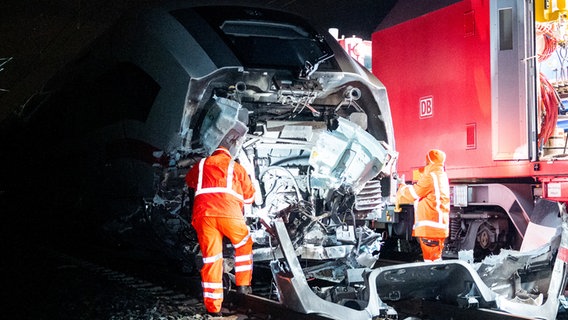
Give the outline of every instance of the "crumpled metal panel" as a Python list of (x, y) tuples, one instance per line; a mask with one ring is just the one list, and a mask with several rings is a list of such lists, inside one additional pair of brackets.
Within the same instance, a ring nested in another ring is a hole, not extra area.
[[(239, 116), (241, 109), (241, 104), (236, 101), (220, 97), (213, 97), (211, 99), (209, 108), (201, 126), (200, 141), (208, 155), (212, 153), (219, 145), (225, 137), (232, 135), (235, 137), (235, 140), (245, 135), (247, 131), (247, 127), (244, 122), (240, 121)], [(239, 150), (242, 144), (242, 139), (239, 145), (234, 146), (235, 150)]]
[(312, 186), (317, 188), (336, 189), (343, 185), (347, 186), (357, 193), (364, 187), (367, 182), (385, 170), (390, 170), (393, 154), (385, 145), (380, 143), (372, 136), (355, 123), (343, 118), (338, 118), (338, 129), (331, 131), (326, 131), (319, 136), (310, 156), (309, 163), (315, 168), (312, 177)]
[[(362, 310), (357, 310), (347, 307), (322, 299), (314, 293), (308, 284), (301, 267), (297, 258), (285, 225), (281, 219), (277, 219), (273, 221), (273, 227), (281, 245), (285, 260), (275, 260), (271, 262), (271, 270), (279, 291), (279, 299), (282, 304), (292, 310), (307, 314), (318, 314), (333, 319), (348, 319), (352, 320), (373, 319), (377, 317), (396, 319), (397, 315), (396, 311), (382, 302), (378, 296), (376, 290), (371, 290), (369, 294), (369, 301), (367, 306)], [(370, 283), (375, 283), (373, 279), (377, 276), (370, 276)]]
[(380, 298), (385, 302), (409, 299), (431, 299), (454, 305), (471, 304), (470, 297), (475, 296), (477, 307), (493, 307), (496, 294), (489, 289), (472, 266), (462, 260), (445, 260), (447, 261), (420, 262), (384, 267), (373, 270), (370, 274), (376, 274), (376, 282), (374, 286), (377, 290)]
[[(555, 319), (558, 311), (560, 297), (563, 293), (566, 283), (568, 253), (568, 218), (564, 210), (562, 217), (562, 228), (561, 237), (542, 247), (528, 252), (505, 250), (499, 255), (489, 258), (476, 269), (475, 265), (461, 260), (447, 260), (431, 262), (418, 262), (371, 269), (353, 269), (349, 274), (350, 281), (364, 282), (367, 288), (368, 305), (362, 310), (355, 310), (342, 305), (321, 299), (309, 286), (304, 275), (305, 270), (300, 266), (285, 226), (281, 219), (273, 220), (273, 230), (279, 241), (283, 255), (282, 259), (272, 261), (271, 269), (279, 291), (279, 301), (289, 308), (302, 313), (315, 313), (334, 319), (367, 319), (384, 318), (388, 315), (397, 318), (397, 311), (388, 305), (390, 300), (393, 304), (399, 301), (425, 300), (435, 301), (462, 309), (474, 309), (480, 312), (493, 310), (510, 313), (512, 317), (527, 317), (550, 320)], [(550, 280), (546, 300), (541, 296), (536, 299), (524, 299), (520, 292), (528, 285), (535, 284), (530, 282), (522, 284), (514, 278), (524, 273), (532, 276), (551, 268), (545, 263), (553, 258), (553, 252), (557, 252), (552, 274), (542, 277)], [(514, 282), (509, 289), (515, 292), (499, 291), (502, 282)]]
[(373, 270), (369, 275), (369, 287), (371, 291), (377, 290), (379, 298), (386, 303), (413, 299), (437, 301), (458, 307), (472, 309), (485, 308), (509, 313), (515, 317), (553, 320), (557, 317), (560, 301), (564, 294), (568, 271), (568, 217), (563, 207), (560, 213), (562, 221), (555, 236), (547, 243), (531, 251), (501, 250), (500, 254), (486, 257), (481, 263), (471, 264), (461, 260), (448, 260), (432, 262), (421, 262), (384, 267)]
[(501, 310), (528, 317), (551, 320), (556, 319), (560, 303), (559, 299), (563, 296), (566, 285), (568, 270), (568, 216), (566, 212), (566, 208), (562, 205), (561, 212), (561, 219), (562, 219), (559, 244), (552, 241), (550, 245), (546, 245), (538, 249), (531, 251), (533, 258), (543, 257), (542, 260), (548, 259), (552, 257), (552, 253), (558, 248), (556, 259), (552, 261), (553, 267), (550, 276), (546, 279), (550, 282), (546, 294), (547, 297), (545, 301), (533, 298), (527, 299), (520, 299), (518, 295), (513, 298), (505, 295), (501, 295), (497, 296), (497, 305)]
[(305, 245), (300, 248), (300, 254), (301, 258), (306, 259), (324, 260), (331, 259), (337, 259), (346, 257), (353, 249), (355, 247), (352, 245), (348, 245), (330, 246), (326, 247), (310, 245)]

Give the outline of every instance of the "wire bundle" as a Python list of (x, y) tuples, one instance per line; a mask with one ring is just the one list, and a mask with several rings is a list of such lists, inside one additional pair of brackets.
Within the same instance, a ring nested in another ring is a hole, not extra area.
[(536, 24), (536, 30), (537, 36), (542, 36), (543, 42), (543, 47), (542, 52), (537, 54), (539, 63), (549, 58), (556, 50), (558, 44), (558, 40), (554, 35), (553, 24), (542, 24), (538, 23), (540, 24)]
[(539, 147), (542, 147), (545, 142), (551, 137), (554, 132), (558, 118), (558, 109), (561, 101), (555, 89), (543, 73), (539, 73), (540, 93), (540, 98), (538, 101), (538, 108), (541, 121), (541, 128), (538, 137)]

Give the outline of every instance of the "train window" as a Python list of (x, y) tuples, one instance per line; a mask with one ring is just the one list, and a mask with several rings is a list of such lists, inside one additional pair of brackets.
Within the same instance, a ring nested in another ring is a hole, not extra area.
[(499, 37), (500, 49), (501, 51), (506, 50), (513, 50), (513, 30), (512, 25), (513, 21), (512, 12), (512, 8), (508, 8), (499, 10)]
[[(271, 68), (297, 70), (303, 68), (307, 65), (316, 66), (319, 70), (334, 71), (339, 69), (336, 61), (332, 57), (332, 51), (320, 35), (299, 18), (282, 12), (241, 7), (217, 7), (196, 7), (195, 12), (203, 19), (214, 32), (208, 34), (201, 25), (196, 24), (192, 11), (186, 10), (179, 10), (171, 13), (176, 17), (208, 53), (211, 58), (222, 61), (222, 57), (218, 57), (216, 51), (229, 49), (232, 55), (236, 56), (241, 64), (247, 67), (260, 68)], [(213, 46), (220, 39), (226, 48), (221, 48)]]
[(327, 56), (327, 52), (321, 46), (319, 40), (313, 37), (307, 32), (296, 26), (263, 22), (226, 21), (219, 27), (230, 40), (231, 44), (235, 49), (237, 56), (248, 65), (253, 66), (286, 67), (301, 68), (307, 63), (314, 65), (319, 62), (322, 58)]
[(225, 34), (235, 36), (243, 37), (254, 36), (259, 37), (303, 40), (308, 38), (309, 34), (299, 27), (287, 24), (278, 23), (245, 21), (225, 21), (221, 26), (221, 28)]

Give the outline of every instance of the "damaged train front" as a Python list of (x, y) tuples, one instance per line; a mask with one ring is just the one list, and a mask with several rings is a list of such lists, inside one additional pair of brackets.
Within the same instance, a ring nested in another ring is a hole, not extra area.
[[(392, 198), (392, 175), (398, 154), (389, 146), (388, 125), (384, 125), (381, 110), (389, 109), (378, 105), (382, 88), (370, 84), (358, 74), (314, 72), (309, 79), (302, 79), (275, 71), (234, 68), (225, 68), (199, 79), (191, 79), (180, 131), (182, 146), (176, 150), (178, 180), (199, 159), (210, 154), (226, 135), (237, 135), (242, 137), (231, 153), (245, 167), (253, 181), (256, 190), (255, 203), (244, 212), (254, 243), (254, 262), (256, 271), (268, 270), (271, 262), (283, 259), (283, 246), (292, 246), (297, 258), (302, 261), (304, 274), (310, 279), (312, 289), (321, 299), (338, 303), (366, 300), (362, 273), (378, 260), (383, 238), (373, 225), (377, 217), (386, 215)], [(275, 219), (284, 222), (291, 243), (282, 243), (272, 226)], [(257, 294), (275, 297), (280, 294), (271, 291), (271, 280), (254, 288)], [(229, 248), (225, 265), (233, 266)], [(172, 188), (180, 186), (172, 182)], [(195, 246), (193, 253), (199, 255)]]

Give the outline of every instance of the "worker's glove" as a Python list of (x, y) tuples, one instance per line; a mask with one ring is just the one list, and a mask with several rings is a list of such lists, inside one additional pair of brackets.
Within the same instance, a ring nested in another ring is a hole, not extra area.
[(401, 209), (400, 205), (398, 201), (395, 204), (395, 206), (393, 210), (396, 213), (400, 213), (402, 211), (402, 207)]

